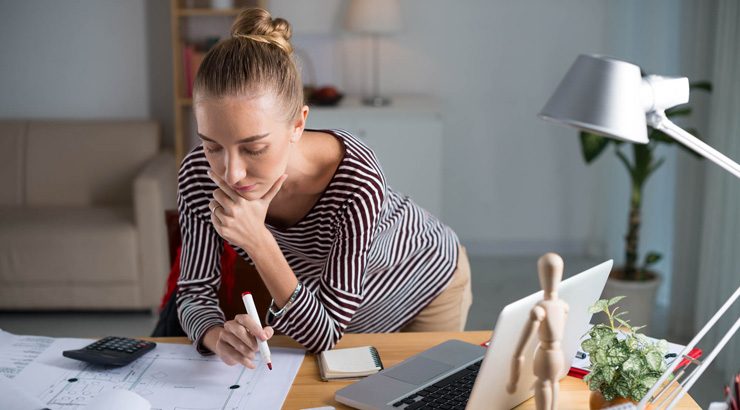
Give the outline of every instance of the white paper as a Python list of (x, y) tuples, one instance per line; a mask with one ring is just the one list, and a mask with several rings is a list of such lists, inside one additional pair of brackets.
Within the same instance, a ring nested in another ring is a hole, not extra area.
[(239, 365), (229, 367), (215, 356), (202, 357), (191, 345), (158, 343), (156, 348), (127, 366), (119, 367), (98, 366), (63, 357), (61, 351), (80, 348), (92, 343), (93, 339), (49, 338), (34, 336), (16, 336), (0, 330), (0, 373), (12, 374), (15, 382), (31, 395), (38, 398), (50, 409), (80, 410), (99, 393), (111, 389), (132, 390), (147, 400), (153, 409), (172, 410), (186, 408), (191, 410), (206, 409), (280, 409), (303, 360), (305, 351), (298, 349), (271, 347), (273, 370), (269, 370), (257, 354), (254, 371)]
[(151, 410), (151, 404), (145, 399), (131, 390), (117, 389), (107, 390), (100, 393), (87, 404), (84, 409), (89, 410)]
[(0, 375), (0, 403), (3, 409), (24, 410), (38, 410), (43, 408), (44, 404), (38, 399), (27, 394), (15, 381), (4, 376)]

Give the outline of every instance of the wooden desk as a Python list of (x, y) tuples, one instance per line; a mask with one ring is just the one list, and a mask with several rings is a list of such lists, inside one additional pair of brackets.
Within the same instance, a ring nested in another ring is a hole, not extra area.
[[(468, 332), (399, 333), (385, 334), (345, 334), (336, 347), (341, 348), (368, 345), (373, 345), (378, 349), (384, 365), (390, 367), (415, 354), (449, 339), (457, 339), (478, 344), (490, 338), (490, 331), (472, 331)], [(333, 396), (337, 390), (352, 382), (340, 381), (324, 382), (320, 380), (315, 356), (309, 354), (304, 360), (284, 404), (284, 409), (302, 409), (329, 405), (339, 409), (350, 409), (335, 401)], [(559, 407), (565, 410), (588, 409), (589, 390), (583, 380), (567, 377), (561, 381)], [(302, 347), (286, 336), (276, 336), (270, 341), (270, 345), (288, 347)], [(674, 409), (700, 409), (697, 403), (687, 394)], [(152, 338), (155, 342), (190, 343), (184, 338)], [(534, 398), (520, 405), (516, 409), (535, 409)]]

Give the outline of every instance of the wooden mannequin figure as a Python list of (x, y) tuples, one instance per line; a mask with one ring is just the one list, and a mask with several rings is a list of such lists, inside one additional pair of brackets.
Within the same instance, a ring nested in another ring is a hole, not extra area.
[(537, 380), (534, 386), (536, 406), (537, 410), (555, 410), (557, 405), (559, 386), (559, 377), (563, 369), (565, 361), (561, 347), (561, 342), (568, 312), (568, 305), (558, 298), (558, 287), (562, 277), (564, 264), (562, 258), (554, 253), (548, 253), (539, 258), (538, 262), (539, 280), (544, 293), (544, 299), (536, 304), (530, 314), (530, 321), (525, 325), (513, 357), (510, 382), (507, 386), (507, 390), (510, 394), (516, 391), (522, 364), (524, 360), (523, 350), (527, 345), (532, 334), (537, 330), (540, 343), (534, 357), (533, 372)]

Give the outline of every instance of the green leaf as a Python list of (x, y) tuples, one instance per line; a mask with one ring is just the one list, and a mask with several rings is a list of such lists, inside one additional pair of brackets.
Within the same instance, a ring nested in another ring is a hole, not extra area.
[(670, 118), (673, 117), (684, 117), (690, 115), (692, 112), (692, 108), (687, 106), (678, 106), (680, 107), (675, 107), (665, 110), (665, 115)]
[(596, 349), (590, 357), (592, 363), (599, 365), (600, 364), (608, 364), (609, 357), (608, 359), (607, 352), (603, 349)]
[(655, 252), (648, 252), (644, 259), (644, 266), (647, 267), (654, 264), (658, 262), (662, 259), (662, 254)]
[(629, 352), (624, 346), (618, 345), (607, 350), (605, 361), (609, 366), (617, 366), (621, 365), (629, 358)]
[(597, 346), (597, 345), (596, 341), (592, 338), (585, 340), (581, 343), (581, 349), (587, 353), (591, 354), (592, 350), (593, 352)]
[(629, 337), (625, 339), (625, 343), (628, 347), (629, 349), (633, 351), (639, 348), (639, 344), (638, 340), (634, 337)]
[(592, 390), (600, 390), (600, 387), (602, 383), (602, 381), (594, 376), (591, 376), (591, 374), (589, 374), (589, 380), (587, 381), (589, 385), (589, 389)]
[(646, 354), (645, 358), (649, 369), (653, 371), (660, 371), (661, 365), (663, 361), (663, 355), (656, 351), (651, 351)]
[(636, 402), (639, 402), (644, 395), (646, 394), (648, 389), (644, 388), (641, 384), (637, 384), (639, 385), (633, 387), (630, 392), (630, 396), (629, 397), (627, 397)]
[(624, 164), (628, 171), (632, 180), (634, 181), (636, 177), (634, 170), (631, 163), (630, 163), (628, 158), (618, 149), (616, 149), (615, 152), (619, 160)]
[(633, 172), (633, 179), (640, 186), (649, 176), (651, 172), (651, 165), (653, 161), (652, 149), (650, 145), (642, 144), (633, 144), (634, 161)]
[(608, 367), (603, 367), (601, 373), (603, 377), (604, 382), (608, 384), (613, 382), (614, 379), (617, 374), (616, 369), (617, 368), (613, 367), (607, 366)]
[[(642, 386), (648, 389), (652, 387), (658, 380), (660, 376), (645, 376), (641, 381)], [(645, 394), (641, 395), (644, 396), (644, 395)]]
[(691, 91), (692, 90), (703, 90), (708, 92), (712, 92), (713, 87), (710, 81), (696, 81), (694, 82), (690, 82), (689, 86)]
[(675, 140), (668, 135), (661, 131), (656, 129), (651, 129), (650, 133), (648, 137), (650, 141), (655, 141), (666, 144), (671, 145), (675, 143)]
[(603, 390), (601, 391), (603, 396), (606, 401), (611, 401), (615, 399), (619, 394), (618, 391), (616, 392), (610, 389), (611, 390)]
[(626, 297), (624, 296), (617, 296), (608, 300), (608, 306), (611, 306), (617, 303)]
[(661, 339), (657, 342), (656, 347), (661, 354), (664, 355), (668, 352), (668, 343), (666, 340), (662, 339)]
[[(645, 335), (641, 334), (636, 334), (635, 336), (638, 340), (641, 345), (643, 346), (647, 346), (651, 344), (650, 340)], [(642, 326), (638, 328), (641, 328), (645, 326)]]
[(608, 145), (610, 140), (608, 138), (595, 134), (583, 131), (580, 134), (582, 153), (585, 161), (589, 164), (597, 158), (605, 149)]
[(632, 329), (630, 324), (628, 320), (625, 320), (619, 317), (617, 317), (613, 318), (623, 326), (628, 327), (626, 328)]
[(651, 175), (654, 172), (664, 163), (665, 159), (666, 158), (661, 158), (651, 164), (648, 168), (645, 179)]
[(604, 299), (601, 299), (596, 302), (589, 308), (589, 312), (593, 314), (593, 313), (604, 312), (606, 313), (608, 310), (608, 300)]
[(642, 361), (639, 356), (633, 355), (623, 362), (621, 367), (623, 372), (630, 374), (637, 374), (641, 372), (642, 366)]
[(590, 306), (588, 310), (588, 313), (591, 314), (595, 314), (603, 311), (599, 305), (598, 307), (595, 303), (594, 305)]
[(616, 396), (627, 397), (629, 397), (629, 387), (627, 383), (623, 381), (621, 383), (617, 383), (615, 387)]

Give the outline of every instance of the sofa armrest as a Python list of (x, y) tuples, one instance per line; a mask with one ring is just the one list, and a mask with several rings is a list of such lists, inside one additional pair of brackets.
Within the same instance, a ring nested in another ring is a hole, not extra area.
[(169, 263), (167, 237), (165, 217), (165, 210), (176, 208), (177, 175), (174, 154), (168, 151), (162, 151), (150, 160), (135, 178), (133, 188), (135, 222), (138, 235), (140, 294), (144, 305), (156, 309), (164, 291), (166, 279), (170, 269)]

